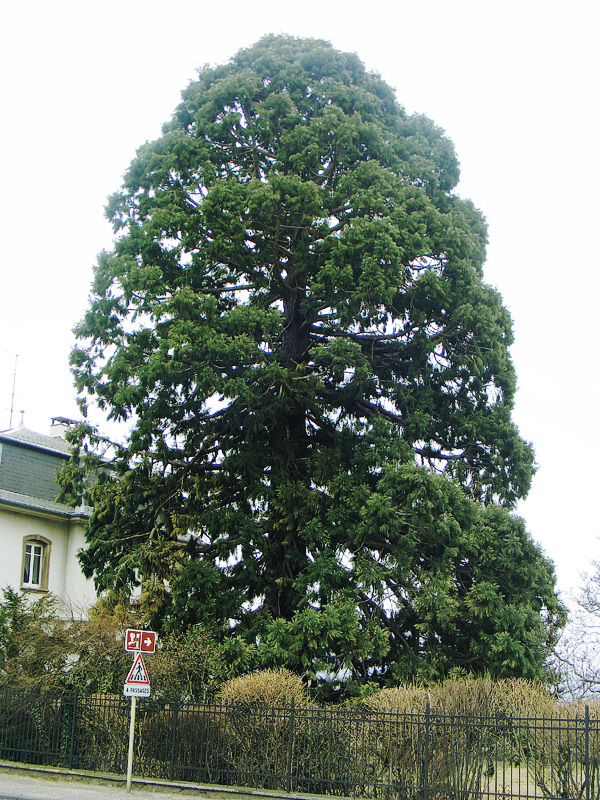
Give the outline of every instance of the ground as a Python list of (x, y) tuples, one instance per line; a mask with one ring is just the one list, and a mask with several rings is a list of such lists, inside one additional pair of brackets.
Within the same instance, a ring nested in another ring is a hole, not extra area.
[(165, 784), (153, 786), (147, 784), (137, 785), (134, 780), (131, 794), (127, 795), (125, 779), (108, 781), (85, 776), (70, 777), (50, 771), (24, 771), (3, 768), (0, 764), (0, 800), (114, 800), (132, 797), (136, 800), (181, 800), (185, 797), (201, 797), (196, 788), (183, 789)]

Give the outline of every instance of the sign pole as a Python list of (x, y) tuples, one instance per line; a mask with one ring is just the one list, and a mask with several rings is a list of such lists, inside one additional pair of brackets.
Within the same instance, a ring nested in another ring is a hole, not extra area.
[(129, 740), (127, 772), (127, 793), (131, 793), (136, 707), (137, 697), (150, 697), (150, 684), (143, 658), (142, 653), (154, 653), (156, 649), (157, 637), (156, 632), (133, 629), (127, 629), (125, 637), (125, 650), (137, 654), (125, 682), (123, 695), (131, 697)]
[(133, 762), (134, 740), (135, 721), (136, 711), (136, 696), (131, 697), (130, 725), (129, 736), (128, 762), (127, 767), (127, 793), (131, 793), (132, 772)]

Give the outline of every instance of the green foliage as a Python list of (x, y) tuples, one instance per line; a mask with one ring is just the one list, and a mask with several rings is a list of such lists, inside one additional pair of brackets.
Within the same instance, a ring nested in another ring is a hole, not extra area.
[(127, 604), (112, 606), (101, 600), (89, 612), (88, 620), (74, 621), (69, 625), (69, 639), (67, 645), (69, 656), (69, 668), (65, 671), (63, 682), (69, 689), (77, 689), (85, 694), (122, 694), (124, 681), (131, 665), (131, 654), (126, 652), (124, 646), (125, 629), (142, 627), (142, 621), (136, 608)]
[(132, 428), (127, 441), (114, 446), (85, 426), (73, 438), (82, 449), (63, 476), (64, 494), (81, 492), (88, 474), (96, 477), (87, 493), (94, 507), (81, 564), (101, 592), (124, 598), (139, 584), (146, 618), (166, 631), (199, 624), (224, 643), (235, 641), (247, 665), (289, 668), (312, 679), (324, 673), (356, 683), (436, 679), (459, 672), (538, 676), (562, 618), (550, 565), (507, 511), (529, 489), (534, 456), (510, 419), (516, 381), (510, 357), (511, 323), (498, 294), (481, 280), (487, 231), (481, 213), (454, 193), (460, 172), (451, 142), (427, 118), (407, 115), (385, 82), (366, 71), (356, 56), (337, 52), (326, 42), (269, 36), (222, 67), (201, 69), (160, 138), (141, 147), (107, 210), (117, 235), (113, 250), (100, 254), (89, 308), (78, 329), (72, 365), (83, 411), (93, 401), (113, 420), (127, 420)]
[[(147, 628), (146, 622), (138, 607), (129, 603), (113, 605), (101, 599), (91, 610), (86, 620), (65, 619), (53, 596), (45, 596), (29, 603), (24, 596), (6, 589), (0, 607), (0, 689), (35, 689), (49, 691), (71, 691), (76, 689), (85, 695), (103, 694), (122, 695), (124, 682), (132, 662), (132, 655), (123, 648), (126, 628)], [(158, 652), (145, 660), (154, 696), (204, 701), (213, 699), (221, 684), (247, 667), (246, 649), (232, 639), (226, 644), (217, 641), (206, 631), (196, 628), (176, 633), (167, 633), (160, 636)]]
[(49, 690), (64, 687), (63, 677), (69, 661), (69, 638), (67, 626), (57, 617), (57, 601), (51, 596), (42, 596), (31, 603), (22, 595), (7, 587), (3, 592), (3, 599), (0, 603), (0, 688), (11, 689)]
[(176, 697), (205, 702), (212, 700), (219, 686), (236, 671), (235, 665), (230, 666), (227, 662), (225, 649), (217, 644), (206, 632), (199, 629), (194, 629), (182, 634), (168, 634), (161, 643), (159, 650), (153, 657), (147, 659), (147, 665), (153, 690), (158, 696), (169, 699)]

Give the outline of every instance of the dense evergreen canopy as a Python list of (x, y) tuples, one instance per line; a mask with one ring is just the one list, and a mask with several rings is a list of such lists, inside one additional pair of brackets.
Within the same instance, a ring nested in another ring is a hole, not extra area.
[[(454, 669), (537, 676), (561, 618), (552, 568), (508, 510), (529, 489), (534, 455), (511, 421), (515, 377), (508, 350), (512, 340), (510, 317), (496, 292), (482, 281), (487, 227), (479, 211), (454, 193), (460, 172), (452, 144), (427, 118), (407, 115), (381, 77), (366, 72), (360, 60), (321, 41), (268, 36), (221, 67), (202, 69), (159, 139), (140, 148), (108, 210), (117, 234), (113, 251), (100, 255), (90, 306), (79, 328), (72, 361), (83, 407), (90, 396), (113, 419), (131, 422), (131, 436), (113, 451), (113, 468), (90, 490), (95, 507), (82, 560), (100, 589), (126, 593), (141, 580), (144, 599), (166, 626), (204, 624), (253, 644), (260, 664), (284, 664), (312, 675), (323, 668), (362, 678), (438, 677)], [(63, 482), (75, 485), (87, 468), (75, 458)]]

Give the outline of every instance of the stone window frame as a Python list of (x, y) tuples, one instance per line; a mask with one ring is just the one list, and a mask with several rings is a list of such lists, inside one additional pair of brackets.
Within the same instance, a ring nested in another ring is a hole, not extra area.
[[(48, 592), (48, 583), (51, 545), (51, 541), (45, 537), (34, 534), (23, 537), (23, 542), (21, 572), (21, 589), (33, 592)], [(38, 584), (26, 583), (24, 579), (25, 575), (26, 555), (27, 545), (37, 544), (42, 546), (42, 552), (41, 556), (42, 560), (40, 580)]]

